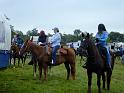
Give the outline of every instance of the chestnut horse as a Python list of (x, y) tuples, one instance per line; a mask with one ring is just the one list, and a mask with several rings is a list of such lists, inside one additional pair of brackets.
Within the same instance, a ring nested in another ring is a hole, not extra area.
[[(34, 71), (34, 78), (36, 78), (36, 66), (38, 62), (39, 72), (39, 79), (41, 79), (42, 73), (42, 69), (44, 69), (44, 80), (46, 80), (47, 69), (50, 64), (51, 60), (51, 55), (48, 55), (48, 53), (46, 53), (46, 47), (44, 46), (40, 46), (35, 44), (30, 41), (32, 40), (26, 40), (23, 47), (22, 48), (20, 52), (22, 54), (24, 54), (26, 51), (30, 51), (33, 57)], [(64, 63), (65, 65), (65, 67), (67, 71), (67, 80), (69, 79), (70, 73), (71, 71), (72, 79), (75, 79), (75, 53), (73, 49), (68, 48), (64, 50), (68, 51), (67, 52), (67, 54), (65, 54), (61, 55), (61, 54), (57, 56), (57, 60), (55, 65), (58, 65)]]
[[(112, 72), (114, 65), (114, 59), (115, 61), (114, 57), (114, 53), (110, 52), (111, 56), (111, 67), (112, 69), (106, 67), (105, 57), (101, 56), (99, 51), (97, 47), (90, 37), (88, 33), (86, 36), (82, 33), (82, 36), (86, 38), (85, 39), (82, 43), (81, 45), (82, 49), (86, 50), (87, 54), (87, 61), (86, 65), (87, 63), (87, 67), (88, 83), (88, 93), (91, 93), (91, 86), (92, 82), (91, 84), (92, 80), (92, 74), (94, 71), (97, 75), (97, 79), (98, 93), (101, 93), (101, 88), (100, 85), (101, 87), (100, 79), (101, 81), (101, 77), (102, 75), (103, 85), (103, 89), (105, 89), (105, 82), (107, 78), (107, 89), (110, 90), (110, 84)], [(105, 74), (106, 71), (106, 76)]]
[[(13, 57), (14, 61), (14, 65), (15, 67), (16, 57), (18, 60), (18, 65), (19, 67), (20, 60), (20, 58), (22, 62), (22, 66), (23, 66), (26, 60), (26, 55), (20, 55), (20, 49), (16, 44), (12, 44), (11, 47), (10, 52), (11, 50), (11, 57), (10, 61)], [(10, 63), (11, 65), (11, 60)]]

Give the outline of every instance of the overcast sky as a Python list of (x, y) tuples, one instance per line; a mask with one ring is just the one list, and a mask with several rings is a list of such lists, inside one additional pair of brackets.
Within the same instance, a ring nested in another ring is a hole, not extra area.
[(43, 29), (44, 30), (48, 33), (53, 33), (52, 28), (57, 27), (59, 28), (61, 33), (72, 34), (75, 29), (79, 29), (82, 31), (87, 31), (87, 32), (96, 34), (98, 24), (101, 23), (105, 24), (106, 28), (108, 31), (109, 32), (113, 31), (117, 31), (121, 33), (124, 33), (124, 0), (0, 0), (0, 20), (4, 13), (5, 14), (11, 19), (9, 23), (13, 25), (14, 25), (15, 29), (23, 31), (23, 33), (25, 33), (29, 30), (31, 30), (36, 27), (39, 31)]

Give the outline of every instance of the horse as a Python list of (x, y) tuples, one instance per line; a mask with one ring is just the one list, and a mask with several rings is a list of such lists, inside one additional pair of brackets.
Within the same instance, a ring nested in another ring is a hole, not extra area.
[(20, 55), (20, 49), (16, 44), (12, 44), (10, 49), (11, 53), (10, 63), (11, 65), (11, 61), (12, 57), (14, 61), (14, 65), (15, 67), (16, 57), (18, 60), (18, 65), (19, 67), (20, 60), (20, 58), (22, 62), (22, 66), (25, 64), (26, 58), (27, 55)]
[(120, 52), (122, 51), (115, 51), (115, 56), (118, 60), (122, 58), (123, 53)]
[[(48, 54), (46, 51), (46, 47), (44, 46), (40, 46), (33, 43), (32, 42), (31, 40), (26, 40), (24, 43), (24, 45), (21, 50), (20, 53), (21, 54), (23, 54), (27, 52), (28, 51), (30, 51), (33, 57), (32, 56), (34, 67), (34, 79), (36, 79), (36, 66), (38, 62), (39, 72), (39, 80), (41, 80), (42, 74), (42, 69), (44, 69), (44, 80), (46, 80), (47, 76), (47, 69), (50, 64), (51, 60), (51, 54)], [(62, 48), (67, 52), (64, 54), (60, 53), (57, 57), (56, 63), (55, 66), (59, 65), (63, 63), (64, 63), (65, 67), (67, 71), (67, 80), (69, 80), (70, 74), (71, 71), (71, 74), (73, 81), (75, 78), (75, 71), (76, 73), (75, 68), (75, 53), (73, 49), (67, 48), (66, 49)]]
[[(110, 90), (110, 84), (112, 72), (114, 65), (114, 61), (115, 61), (114, 57), (114, 53), (110, 52), (111, 56), (111, 68), (107, 68), (106, 65), (105, 59), (104, 56), (101, 56), (99, 51), (97, 47), (93, 41), (90, 37), (89, 33), (87, 33), (86, 37), (82, 32), (82, 37), (85, 37), (85, 39), (82, 43), (81, 45), (82, 49), (86, 51), (87, 53), (87, 60), (86, 65), (87, 63), (87, 66), (86, 70), (87, 68), (88, 83), (88, 93), (92, 93), (91, 84), (92, 86), (92, 74), (94, 71), (97, 75), (97, 79), (98, 93), (99, 93), (103, 92), (101, 90), (101, 84), (100, 79), (101, 81), (101, 77), (102, 75), (103, 85), (103, 89), (105, 89), (105, 83), (107, 78), (107, 89)], [(106, 76), (105, 74), (106, 71)]]

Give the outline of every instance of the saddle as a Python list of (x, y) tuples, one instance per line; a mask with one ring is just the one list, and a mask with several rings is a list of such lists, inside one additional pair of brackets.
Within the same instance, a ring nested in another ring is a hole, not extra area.
[[(59, 48), (57, 51), (56, 55), (67, 55), (67, 49), (63, 48)], [(52, 49), (53, 48), (48, 47), (48, 53), (46, 54), (51, 55)]]
[(98, 50), (101, 56), (105, 61), (105, 66), (107, 66), (107, 49), (104, 47), (100, 45), (97, 45)]

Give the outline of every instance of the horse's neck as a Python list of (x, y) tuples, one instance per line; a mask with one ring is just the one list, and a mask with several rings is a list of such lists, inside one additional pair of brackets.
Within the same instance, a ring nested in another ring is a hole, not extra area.
[(96, 58), (100, 57), (99, 51), (98, 51), (97, 47), (94, 42), (91, 41), (90, 47), (88, 48), (87, 53), (88, 51), (88, 56), (94, 58), (95, 61), (96, 59)]
[(33, 55), (39, 56), (43, 53), (41, 52), (44, 52), (42, 48), (43, 48), (43, 47), (33, 44), (30, 46), (30, 50)]

